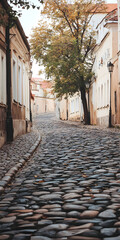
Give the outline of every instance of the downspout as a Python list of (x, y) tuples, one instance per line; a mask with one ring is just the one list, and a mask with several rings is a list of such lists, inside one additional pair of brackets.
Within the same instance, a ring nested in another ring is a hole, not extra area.
[(13, 141), (13, 123), (11, 107), (12, 100), (11, 93), (11, 57), (10, 40), (10, 31), (9, 24), (6, 28), (6, 48), (7, 46), (6, 53), (6, 81), (7, 87), (6, 85), (7, 91), (7, 114), (6, 125), (7, 137), (7, 141), (9, 142)]
[(66, 94), (66, 120), (68, 120), (68, 94)]

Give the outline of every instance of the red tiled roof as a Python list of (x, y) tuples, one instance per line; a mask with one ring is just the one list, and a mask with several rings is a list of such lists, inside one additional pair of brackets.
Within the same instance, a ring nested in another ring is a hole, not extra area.
[(39, 83), (43, 89), (50, 88), (52, 88), (52, 83), (49, 81), (40, 81)]
[(51, 81), (43, 80), (40, 79), (42, 78), (32, 78), (32, 80), (31, 81), (36, 84), (38, 84), (42, 87), (41, 88), (45, 89), (44, 90), (48, 88), (52, 88), (53, 85)]
[(114, 9), (114, 10), (107, 14), (105, 18), (106, 21), (116, 21), (117, 23), (118, 19), (118, 13), (117, 9)]
[(106, 8), (107, 6), (106, 11), (108, 13), (112, 11), (117, 8), (117, 2), (116, 4), (112, 3), (113, 4), (106, 4)]
[(101, 7), (99, 6), (97, 10), (95, 6), (95, 10), (93, 7), (92, 11), (94, 14), (94, 10), (95, 12), (95, 14), (101, 13), (105, 13), (103, 14), (107, 13), (106, 14), (112, 11), (117, 8), (117, 2), (116, 4), (113, 3), (109, 4), (105, 4)]

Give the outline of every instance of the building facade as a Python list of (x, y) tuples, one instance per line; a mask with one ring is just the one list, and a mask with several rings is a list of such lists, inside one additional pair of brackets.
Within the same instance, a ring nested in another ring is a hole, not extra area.
[(32, 111), (33, 117), (42, 113), (45, 113), (54, 112), (55, 108), (55, 98), (53, 92), (53, 83), (51, 81), (43, 80), (39, 78), (32, 78), (31, 83), (31, 91), (34, 98), (34, 100), (32, 106)]
[[(110, 55), (111, 53), (111, 57), (116, 56), (117, 50), (114, 49), (116, 53), (112, 53), (110, 52), (111, 46), (113, 50), (113, 45), (114, 43), (117, 49), (116, 43), (117, 45), (117, 24), (116, 27), (116, 33), (115, 38), (113, 35), (109, 36), (108, 43), (107, 41), (105, 42), (102, 34), (105, 36), (109, 31), (108, 29), (103, 27), (102, 22), (106, 15), (110, 13), (112, 11), (117, 8), (117, 4), (106, 4), (106, 8), (102, 12), (98, 12), (91, 18), (91, 22), (90, 23), (92, 27), (96, 32), (96, 40), (99, 41), (96, 48), (97, 49), (99, 48), (99, 55), (97, 51), (97, 50), (96, 51), (96, 59), (97, 63), (95, 62), (93, 70), (95, 72), (95, 76), (93, 81), (92, 82), (90, 90), (86, 91), (86, 96), (90, 113), (90, 116), (91, 124), (101, 124), (101, 121), (104, 121), (105, 126), (108, 117), (109, 107), (108, 98), (109, 100), (109, 96), (106, 95), (109, 93), (109, 85), (107, 86), (105, 82), (106, 87), (105, 85), (106, 90), (104, 89), (103, 91), (104, 81), (103, 79), (102, 87), (98, 85), (98, 81), (96, 81), (96, 76), (100, 75), (99, 76), (99, 78), (101, 78), (101, 74), (103, 74), (103, 69), (106, 68), (105, 73), (107, 76), (104, 75), (104, 79), (108, 78), (107, 79), (109, 83), (109, 75), (108, 70), (105, 65), (105, 61), (104, 63), (102, 63), (104, 59), (102, 58), (108, 58), (109, 61), (110, 59)], [(68, 97), (68, 103), (63, 97), (59, 104), (59, 110), (60, 111), (56, 110), (57, 114), (61, 119), (66, 120), (64, 119), (75, 120), (79, 120), (82, 122), (84, 119), (84, 115), (82, 103), (80, 95), (78, 92), (73, 95)], [(106, 94), (105, 101), (104, 100), (100, 100), (98, 96), (100, 93), (102, 97), (102, 95)], [(98, 24), (99, 27), (99, 23), (101, 23), (100, 28), (102, 27), (102, 29), (103, 30), (97, 29), (96, 31), (96, 28)], [(96, 65), (100, 65), (97, 71), (96, 69)], [(112, 42), (110, 48), (108, 47), (111, 40)], [(99, 42), (103, 42), (102, 43), (101, 47), (99, 46)], [(104, 65), (104, 68), (99, 69), (102, 65), (102, 68)], [(98, 36), (97, 31), (99, 31), (99, 37)], [(105, 120), (99, 120), (102, 119), (102, 116)], [(114, 37), (114, 41), (113, 42), (112, 37)], [(68, 112), (68, 119), (67, 116), (67, 110)], [(113, 116), (114, 120), (116, 117)], [(104, 45), (103, 41), (106, 44)], [(106, 120), (104, 117), (105, 116), (106, 116)], [(106, 49), (105, 51), (104, 49), (105, 47)], [(114, 92), (116, 91), (114, 88)], [(101, 108), (103, 108), (102, 110), (101, 112)], [(60, 114), (58, 114), (58, 112), (60, 112)], [(103, 49), (102, 48), (103, 45)]]
[(6, 90), (6, 51), (5, 34), (5, 28), (2, 26), (0, 26), (0, 146), (2, 146), (6, 140), (6, 117), (7, 107)]
[[(5, 25), (1, 24), (0, 29), (0, 147), (7, 141), (5, 140), (11, 141), (17, 136), (25, 133), (30, 130), (30, 80), (29, 73), (31, 69), (30, 58), (30, 47), (22, 27), (18, 19), (15, 21), (13, 26), (10, 28), (11, 24), (9, 15)], [(6, 0), (3, 0), (1, 4), (2, 10), (3, 8), (5, 12), (9, 7), (9, 6)]]
[[(12, 94), (12, 115), (13, 121), (14, 137), (15, 137), (20, 134), (22, 134), (29, 130), (30, 112), (30, 83), (29, 74), (31, 69), (30, 60), (30, 48), (19, 21), (17, 23), (17, 28), (15, 27), (10, 30), (10, 34), (14, 37), (11, 40), (11, 64)], [(25, 128), (27, 127), (28, 129)]]
[[(115, 9), (115, 10), (108, 14), (100, 23), (97, 27), (97, 42), (96, 46), (94, 50), (95, 56), (95, 62), (93, 68), (93, 70), (95, 74), (95, 76), (91, 85), (90, 94), (91, 98), (90, 99), (90, 106), (91, 124), (95, 124), (104, 126), (108, 127), (109, 125), (110, 109), (110, 98), (111, 100), (111, 119), (112, 125), (114, 125), (119, 124), (120, 120), (119, 111), (119, 98), (118, 75), (118, 54), (117, 56), (118, 50), (118, 28), (117, 9)], [(113, 73), (111, 73), (111, 78), (107, 66), (110, 61), (114, 66)], [(94, 115), (95, 113), (95, 118), (93, 117)]]

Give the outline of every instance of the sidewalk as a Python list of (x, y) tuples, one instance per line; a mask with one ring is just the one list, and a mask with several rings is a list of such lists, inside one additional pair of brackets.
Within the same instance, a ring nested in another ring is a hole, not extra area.
[(4, 191), (5, 186), (7, 185), (15, 174), (25, 163), (31, 156), (39, 144), (41, 140), (41, 137), (39, 133), (35, 127), (33, 127), (30, 133), (25, 134), (21, 136), (18, 136), (14, 141), (10, 143), (6, 143), (0, 150), (0, 192)]

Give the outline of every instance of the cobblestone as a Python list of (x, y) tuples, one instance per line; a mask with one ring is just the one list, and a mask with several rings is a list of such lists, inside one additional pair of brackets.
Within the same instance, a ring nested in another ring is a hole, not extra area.
[(26, 153), (30, 151), (30, 150), (33, 146), (33, 144), (37, 141), (39, 137), (39, 133), (37, 132), (35, 128), (33, 128), (33, 130), (29, 133), (28, 133), (16, 138), (12, 143), (5, 144), (0, 150), (0, 180), (2, 179), (7, 172), (17, 164), (18, 164), (19, 160), (21, 162), (25, 160), (21, 159), (26, 155)]
[(12, 143), (6, 144), (0, 149), (0, 192), (3, 192), (6, 186), (11, 180), (15, 174), (25, 163), (31, 156), (39, 144), (41, 140), (41, 137), (38, 131), (34, 128), (33, 129), (30, 133), (28, 133), (16, 138)]
[[(12, 158), (12, 150), (14, 157), (17, 153), (16, 162), (7, 169), (12, 169), (7, 176), (12, 172), (16, 171), (16, 165), (20, 163), (19, 159), (28, 160), (24, 167), (17, 172), (12, 182), (7, 185), (4, 192), (0, 195), (0, 239), (17, 240), (77, 240), (120, 240), (120, 175), (120, 131), (117, 129), (108, 129), (89, 126), (82, 126), (78, 123), (63, 122), (56, 120), (54, 116), (45, 114), (36, 118), (35, 123), (42, 136), (42, 141), (32, 156), (29, 159), (30, 149), (26, 147), (27, 151), (20, 151), (16, 151), (12, 145), (10, 148), (10, 153)], [(37, 138), (31, 141), (31, 149)], [(5, 159), (5, 151), (2, 157), (4, 163)], [(5, 181), (8, 178), (1, 178), (1, 181)]]

